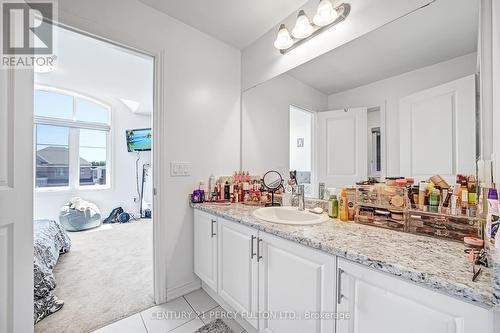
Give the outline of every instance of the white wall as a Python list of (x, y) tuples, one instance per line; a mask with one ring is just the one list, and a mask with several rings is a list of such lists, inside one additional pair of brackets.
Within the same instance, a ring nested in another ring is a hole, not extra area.
[(168, 170), (170, 161), (184, 161), (193, 163), (189, 177), (172, 178), (167, 175), (161, 180), (162, 210), (166, 215), (166, 220), (160, 221), (162, 244), (166, 244), (164, 259), (167, 263), (166, 278), (170, 292), (181, 291), (183, 287), (198, 281), (193, 272), (193, 212), (188, 203), (188, 194), (200, 179), (206, 179), (211, 174), (227, 174), (239, 168), (239, 123), (241, 83), (241, 55), (239, 51), (175, 19), (134, 0), (59, 0), (59, 19), (64, 23), (125, 44), (155, 53), (164, 52), (165, 57), (162, 88), (164, 104), (160, 110), (163, 116), (163, 143), (160, 163), (163, 170)]
[[(129, 153), (127, 150), (125, 134), (125, 129), (143, 128), (151, 127), (151, 117), (146, 115), (141, 115), (135, 114), (128, 110), (125, 106), (119, 103), (107, 104), (112, 106), (111, 142), (112, 161), (111, 172), (111, 188), (107, 189), (89, 190), (55, 191), (35, 190), (34, 211), (34, 219), (53, 219), (58, 220), (60, 208), (71, 198), (77, 196), (95, 203), (99, 208), (103, 217), (107, 217), (113, 208), (120, 206), (126, 211), (139, 217), (139, 202), (134, 203), (133, 197), (139, 198), (136, 189), (136, 171), (135, 167), (136, 157), (136, 153)], [(151, 152), (141, 152), (141, 159), (139, 163), (139, 185), (142, 178), (142, 165), (151, 162)], [(101, 100), (106, 100), (105, 96), (91, 96)], [(64, 83), (57, 86), (64, 88)]]
[(256, 174), (263, 174), (269, 170), (275, 170), (281, 173), (284, 177), (288, 177), (289, 165), (289, 105), (295, 105), (307, 110), (315, 111), (324, 110), (327, 106), (327, 96), (287, 74), (284, 74), (243, 93), (242, 132), (242, 168)]
[[(401, 16), (406, 14), (431, 1), (432, 0), (379, 0), (375, 1), (361, 0), (350, 0), (351, 12), (345, 21), (308, 41), (305, 45), (296, 48), (285, 55), (281, 55), (273, 46), (280, 23), (285, 23), (291, 32), (297, 13), (293, 13), (281, 22), (277, 22), (276, 26), (260, 38), (244, 49), (242, 55), (242, 85), (244, 90), (248, 89), (277, 76), (323, 54), (355, 39), (388, 23)], [(310, 0), (302, 7), (312, 19), (319, 0)]]
[(476, 52), (403, 74), (329, 96), (328, 99), (328, 108), (332, 110), (353, 107), (367, 106), (368, 107), (377, 106), (385, 103), (386, 109), (386, 144), (387, 176), (399, 176), (399, 100), (405, 96), (421, 90), (429, 88), (472, 74), (476, 73)]

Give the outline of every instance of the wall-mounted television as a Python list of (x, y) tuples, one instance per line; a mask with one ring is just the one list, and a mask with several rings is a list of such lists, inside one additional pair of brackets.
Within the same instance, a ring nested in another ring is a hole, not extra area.
[(152, 142), (152, 132), (151, 128), (144, 128), (142, 129), (134, 129), (126, 130), (126, 134), (127, 146), (128, 152), (141, 151), (150, 151)]

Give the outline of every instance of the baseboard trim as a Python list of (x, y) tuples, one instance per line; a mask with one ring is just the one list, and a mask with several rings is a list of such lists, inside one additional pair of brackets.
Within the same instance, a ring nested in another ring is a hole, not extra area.
[(193, 291), (197, 290), (201, 288), (201, 280), (197, 279), (190, 282), (173, 287), (167, 289), (167, 301), (170, 301), (177, 298), (185, 295)]

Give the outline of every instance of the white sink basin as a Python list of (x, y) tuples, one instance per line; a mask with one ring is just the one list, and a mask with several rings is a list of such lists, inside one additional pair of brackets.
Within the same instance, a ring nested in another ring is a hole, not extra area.
[(309, 225), (322, 223), (327, 221), (329, 218), (327, 214), (318, 214), (312, 213), (306, 210), (304, 211), (299, 211), (297, 207), (266, 207), (258, 209), (253, 212), (253, 216), (260, 219), (273, 223), (295, 225)]

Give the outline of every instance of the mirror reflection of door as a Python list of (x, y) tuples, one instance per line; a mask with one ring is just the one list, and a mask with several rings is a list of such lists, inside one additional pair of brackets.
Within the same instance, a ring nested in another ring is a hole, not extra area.
[(456, 174), (475, 174), (476, 138), (475, 124), (476, 120), (475, 110), (476, 96), (475, 75), (468, 76), (408, 95), (400, 100), (400, 173), (407, 176), (411, 176), (418, 180), (425, 180), (435, 174), (439, 174), (450, 183), (454, 183)]
[(317, 141), (318, 155), (318, 181), (324, 183), (327, 188), (339, 188), (352, 185), (361, 180), (365, 180), (368, 174), (367, 131), (367, 108), (350, 108), (352, 109), (318, 112), (317, 116), (318, 120)]
[(297, 106), (291, 105), (289, 109), (289, 120), (290, 124), (289, 129), (289, 169), (297, 171), (297, 183), (305, 185), (305, 196), (309, 197), (313, 196), (314, 187), (313, 166), (312, 160), (313, 152), (313, 120), (314, 116), (313, 112), (301, 108)]

